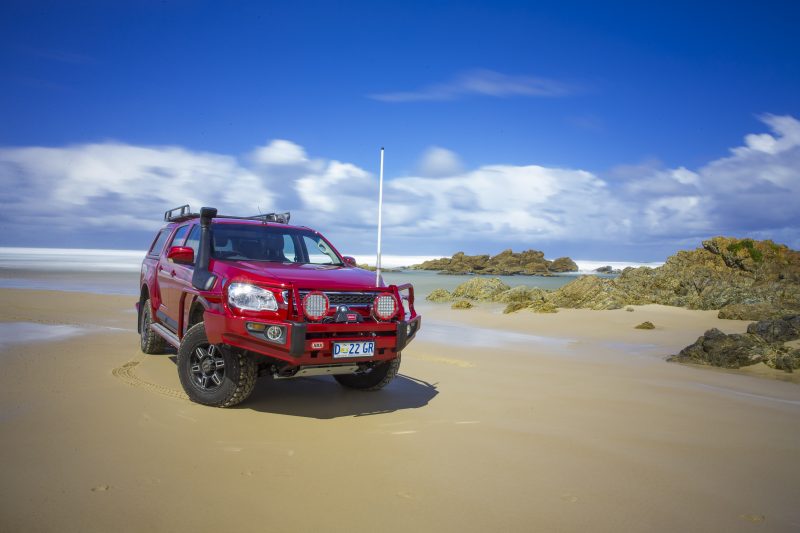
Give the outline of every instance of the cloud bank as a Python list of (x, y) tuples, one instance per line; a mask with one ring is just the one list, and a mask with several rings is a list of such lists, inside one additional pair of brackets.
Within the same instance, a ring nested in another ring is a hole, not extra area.
[[(790, 116), (761, 116), (770, 132), (749, 134), (725, 156), (697, 168), (661, 168), (649, 163), (606, 176), (580, 169), (496, 164), (465, 170), (456, 153), (432, 146), (421, 155), (418, 175), (397, 176), (385, 181), (385, 243), (391, 253), (453, 253), (455, 242), (464, 243), (467, 252), (493, 252), (514, 244), (549, 249), (565, 243), (598, 243), (609, 248), (666, 242), (676, 248), (695, 245), (700, 239), (717, 234), (771, 238), (800, 248), (800, 121)], [(165, 210), (188, 202), (193, 208), (211, 204), (230, 214), (253, 214), (270, 210), (293, 210), (293, 221), (322, 229), (343, 249), (356, 254), (372, 250), (377, 192), (377, 175), (352, 163), (309, 157), (304, 148), (288, 140), (275, 140), (239, 157), (188, 150), (172, 146), (135, 146), (119, 143), (86, 144), (59, 148), (29, 147), (0, 149), (0, 198), (4, 206), (0, 219), (3, 229), (1, 245), (25, 245), (32, 234), (61, 236), (99, 232), (148, 240)], [(62, 242), (50, 240), (37, 245), (59, 246)], [(118, 248), (136, 247), (121, 241)]]

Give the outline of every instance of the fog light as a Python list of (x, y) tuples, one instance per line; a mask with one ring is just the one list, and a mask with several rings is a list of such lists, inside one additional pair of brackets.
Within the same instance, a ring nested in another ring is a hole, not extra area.
[(278, 341), (282, 338), (283, 334), (283, 329), (278, 326), (270, 326), (267, 330), (266, 334), (268, 339), (272, 341)]
[(313, 321), (321, 320), (327, 313), (329, 306), (329, 299), (325, 294), (319, 291), (313, 291), (306, 295), (302, 303), (303, 310), (306, 317)]
[(386, 321), (392, 319), (397, 314), (398, 308), (396, 299), (391, 294), (383, 294), (376, 297), (373, 304), (373, 313), (378, 319)]
[(247, 329), (254, 332), (264, 332), (267, 327), (267, 325), (262, 323), (258, 323), (248, 322), (246, 325)]

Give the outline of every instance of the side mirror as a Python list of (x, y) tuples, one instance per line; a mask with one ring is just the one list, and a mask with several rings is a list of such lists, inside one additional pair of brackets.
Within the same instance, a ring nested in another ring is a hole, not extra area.
[(350, 256), (343, 256), (343, 260), (345, 264), (352, 267), (356, 267), (357, 265), (355, 258), (354, 258)]
[(170, 248), (167, 254), (167, 259), (177, 264), (194, 265), (194, 251), (191, 247), (175, 246)]

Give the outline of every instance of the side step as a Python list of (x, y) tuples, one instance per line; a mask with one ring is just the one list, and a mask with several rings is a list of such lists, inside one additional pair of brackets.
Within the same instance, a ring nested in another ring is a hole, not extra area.
[(175, 334), (160, 324), (150, 323), (150, 328), (157, 334), (163, 338), (171, 345), (177, 349), (181, 348), (180, 347), (180, 341), (176, 334)]

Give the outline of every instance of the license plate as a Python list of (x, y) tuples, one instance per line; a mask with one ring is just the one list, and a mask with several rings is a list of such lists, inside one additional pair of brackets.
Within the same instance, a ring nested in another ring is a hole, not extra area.
[(347, 342), (333, 343), (333, 357), (336, 358), (363, 357), (372, 357), (374, 354), (374, 342), (370, 341), (371, 342)]

